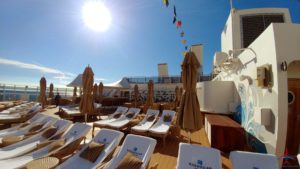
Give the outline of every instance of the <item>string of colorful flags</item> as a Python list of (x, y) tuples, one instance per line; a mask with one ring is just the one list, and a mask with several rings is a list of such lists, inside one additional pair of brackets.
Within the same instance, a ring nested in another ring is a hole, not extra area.
[[(181, 42), (184, 46), (185, 51), (182, 53), (184, 57), (185, 56), (186, 52), (188, 49), (187, 41), (185, 37), (185, 33), (182, 27), (182, 22), (177, 15), (176, 6), (175, 7), (175, 3), (174, 1), (173, 8), (173, 21), (172, 23), (176, 25), (176, 28), (181, 30), (180, 34), (181, 40)], [(163, 4), (167, 7), (169, 7), (170, 3), (169, 5), (169, 0), (163, 0)]]

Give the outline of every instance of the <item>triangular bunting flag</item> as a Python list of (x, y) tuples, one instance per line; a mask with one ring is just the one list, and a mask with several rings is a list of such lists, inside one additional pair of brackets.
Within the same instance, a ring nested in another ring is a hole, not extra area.
[(182, 42), (182, 44), (186, 44), (186, 40), (183, 39)]
[(182, 24), (181, 20), (178, 20), (177, 23), (176, 27), (177, 25), (177, 28), (181, 28)]
[(163, 0), (163, 2), (166, 6), (167, 8), (169, 5), (169, 1), (167, 0)]
[(185, 50), (188, 50), (188, 46), (185, 46)]
[(187, 52), (182, 52), (182, 55), (185, 56)]
[(180, 34), (181, 37), (184, 37), (184, 33), (183, 30)]

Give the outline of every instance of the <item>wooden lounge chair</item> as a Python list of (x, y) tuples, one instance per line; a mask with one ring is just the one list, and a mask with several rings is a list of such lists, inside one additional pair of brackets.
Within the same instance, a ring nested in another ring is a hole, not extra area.
[(11, 124), (18, 123), (22, 123), (26, 121), (31, 118), (41, 110), (43, 108), (39, 105), (35, 105), (29, 110), (25, 112), (16, 113), (10, 114), (1, 114), (0, 117), (0, 124), (4, 124), (10, 126)]
[(164, 110), (161, 117), (160, 118), (148, 131), (149, 136), (159, 137), (163, 138), (163, 145), (165, 145), (165, 140), (168, 135), (170, 127), (175, 116), (176, 112), (171, 110)]
[(41, 113), (39, 113), (33, 116), (33, 117), (29, 119), (25, 122), (23, 123), (19, 123), (19, 124), (14, 126), (14, 127), (7, 128), (2, 130), (0, 130), (0, 136), (5, 133), (13, 132), (14, 131), (19, 130), (31, 124), (39, 122), (44, 118), (47, 116)]
[(78, 142), (82, 140), (89, 131), (91, 127), (88, 125), (80, 123), (75, 123), (60, 139), (53, 142), (44, 147), (25, 155), (14, 158), (12, 158), (4, 160), (0, 160), (0, 166), (3, 168), (8, 169), (12, 169), (19, 168), (23, 166), (27, 163), (40, 158), (58, 154), (63, 153), (63, 154), (68, 152), (72, 150), (73, 152), (79, 147), (75, 147), (78, 143)]
[[(96, 168), (114, 151), (119, 144), (121, 140), (124, 135), (123, 133), (118, 131), (107, 129), (101, 129), (93, 139), (78, 152), (73, 156), (63, 163), (56, 168), (59, 169), (79, 168), (83, 168), (90, 169)], [(87, 156), (84, 154), (88, 153), (86, 154), (92, 153), (87, 151), (93, 151), (101, 146), (101, 144), (105, 144), (102, 150), (96, 151), (94, 155)]]
[[(85, 114), (80, 112), (79, 105), (77, 104), (70, 104), (72, 105), (60, 106), (59, 108), (59, 112), (58, 112), (61, 117), (62, 118), (74, 121), (77, 118), (86, 116), (85, 115)], [(96, 116), (100, 116), (101, 114), (100, 109), (102, 105), (97, 103), (94, 103), (94, 112), (92, 113), (86, 114), (89, 116), (87, 117)]]
[(148, 109), (146, 114), (142, 121), (138, 124), (132, 127), (131, 128), (131, 133), (135, 134), (148, 135), (148, 131), (152, 126), (155, 122), (159, 114), (159, 110)]
[(141, 109), (137, 108), (130, 108), (127, 113), (126, 113), (119, 118), (111, 122), (106, 125), (109, 128), (111, 128), (119, 130), (129, 125), (132, 120), (139, 114)]
[(104, 127), (108, 124), (122, 117), (122, 115), (126, 113), (128, 109), (127, 107), (123, 107), (119, 106), (114, 113), (109, 116), (105, 119), (97, 121), (93, 123), (92, 135), (94, 138), (94, 130), (96, 127), (100, 128)]
[(42, 129), (46, 129), (49, 126), (55, 123), (58, 119), (54, 117), (48, 116), (47, 116), (40, 121), (41, 122), (33, 123), (23, 128), (20, 128), (20, 129), (5, 133), (2, 133), (0, 136), (0, 142), (3, 137), (14, 136), (18, 136), (23, 135), (32, 131), (32, 128), (35, 128), (37, 126), (41, 126), (34, 131), (34, 132), (38, 132), (44, 130)]
[[(23, 155), (27, 153), (28, 153), (36, 148), (38, 144), (42, 143), (49, 140), (54, 137), (61, 134), (67, 130), (70, 126), (72, 123), (72, 122), (64, 120), (58, 120), (47, 130), (46, 130), (43, 132), (39, 133), (34, 136), (30, 137), (29, 138), (16, 143), (5, 147), (0, 149), (0, 160), (9, 159), (7, 158), (12, 158)], [(55, 129), (53, 133), (50, 133), (51, 135), (48, 134), (50, 130)]]
[(141, 161), (141, 165), (140, 167), (141, 169), (145, 169), (147, 166), (156, 145), (156, 140), (148, 137), (141, 136), (130, 134), (128, 134), (125, 139), (117, 155), (112, 158), (104, 167), (104, 169), (115, 169), (119, 164), (120, 166), (121, 161), (125, 161), (123, 159), (128, 153), (131, 154), (137, 158)]

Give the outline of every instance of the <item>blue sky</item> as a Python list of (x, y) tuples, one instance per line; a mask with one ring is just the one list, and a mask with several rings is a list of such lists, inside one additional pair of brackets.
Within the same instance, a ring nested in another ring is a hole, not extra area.
[[(163, 5), (162, 0), (102, 0), (110, 11), (112, 16), (112, 23), (110, 29), (105, 32), (95, 32), (85, 26), (82, 19), (81, 12), (82, 7), (86, 0), (0, 0), (0, 83), (37, 85), (41, 76), (45, 76), (49, 85), (52, 81), (56, 85), (64, 85), (70, 82), (77, 74), (81, 73), (89, 63), (93, 69), (97, 83), (101, 81), (108, 83), (118, 80), (125, 76), (157, 76), (157, 63), (168, 63), (170, 75), (180, 75), (180, 64), (183, 59), (184, 46), (181, 42), (180, 31), (172, 23), (173, 18), (172, 7), (175, 1), (178, 18), (182, 21), (186, 39), (188, 45), (200, 43), (204, 45), (203, 61), (205, 74), (211, 71), (213, 55), (215, 51), (220, 51), (220, 35), (229, 14), (229, 0), (169, 0), (171, 5), (167, 8)], [(296, 0), (233, 0), (235, 8), (240, 9), (262, 7), (282, 7), (289, 8), (293, 22), (300, 23), (300, 2)]]

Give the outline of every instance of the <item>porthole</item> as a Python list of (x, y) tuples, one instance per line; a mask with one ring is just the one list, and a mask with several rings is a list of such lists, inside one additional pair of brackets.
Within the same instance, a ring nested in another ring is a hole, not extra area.
[(288, 104), (292, 104), (293, 103), (295, 99), (295, 95), (292, 91), (288, 91)]

